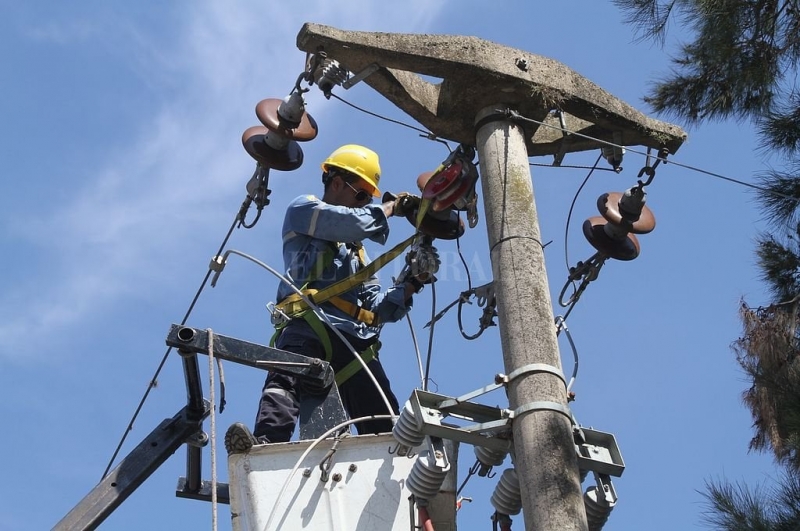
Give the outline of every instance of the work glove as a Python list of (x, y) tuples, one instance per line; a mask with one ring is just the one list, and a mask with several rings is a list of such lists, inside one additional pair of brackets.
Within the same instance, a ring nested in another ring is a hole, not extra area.
[(402, 192), (396, 195), (390, 192), (386, 192), (383, 197), (383, 202), (393, 202), (393, 216), (405, 217), (415, 211), (419, 206), (421, 201), (421, 197), (406, 192)]
[(415, 265), (417, 270), (416, 275), (419, 280), (425, 283), (435, 280), (434, 274), (438, 271), (441, 264), (441, 260), (437, 249), (431, 244), (422, 244), (417, 249), (417, 254), (415, 258)]
[(411, 249), (406, 255), (406, 263), (408, 271), (407, 275), (414, 277), (423, 284), (427, 284), (436, 280), (435, 273), (438, 272), (441, 262), (437, 249), (430, 242), (422, 242)]

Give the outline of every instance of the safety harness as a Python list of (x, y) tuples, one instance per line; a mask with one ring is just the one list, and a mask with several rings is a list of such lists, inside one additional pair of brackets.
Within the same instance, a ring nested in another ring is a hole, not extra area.
[[(340, 243), (333, 244), (318, 255), (316, 262), (307, 282), (300, 290), (313, 304), (318, 305), (327, 302), (359, 321), (363, 322), (369, 326), (378, 326), (378, 319), (374, 313), (340, 297), (343, 294), (364, 283), (380, 269), (400, 255), (417, 237), (417, 232), (365, 266), (364, 248), (360, 244), (355, 246), (361, 267), (355, 273), (320, 290), (307, 288), (308, 284), (320, 278), (325, 270), (334, 260), (334, 248), (338, 250)], [(315, 332), (323, 346), (326, 356), (325, 361), (330, 363), (333, 353), (332, 345), (326, 327), (315, 312), (311, 311), (306, 301), (298, 293), (293, 293), (275, 305), (275, 310), (289, 318), (303, 318)], [(362, 366), (358, 359), (353, 359), (348, 365), (336, 372), (335, 379), (337, 386), (341, 385), (360, 370)], [(359, 354), (366, 365), (377, 357), (381, 343), (378, 341)], [(417, 213), (416, 223), (417, 229), (431, 205), (431, 200), (423, 198)], [(289, 320), (276, 325), (276, 330), (269, 344), (274, 347), (275, 341)]]
[[(320, 290), (307, 288), (308, 284), (321, 277), (325, 269), (333, 262), (335, 254), (334, 248), (338, 250), (340, 243), (333, 244), (318, 255), (315, 265), (306, 284), (300, 290), (313, 304), (318, 305), (327, 302), (359, 321), (371, 326), (378, 326), (378, 318), (374, 313), (340, 297), (341, 294), (351, 290), (371, 278), (376, 272), (402, 253), (413, 241), (417, 235), (413, 235), (365, 266), (364, 248), (359, 245), (354, 245), (361, 267), (355, 273)], [(333, 348), (325, 325), (302, 297), (294, 292), (275, 306), (275, 310), (290, 318), (303, 318), (319, 338), (325, 352), (325, 361), (330, 362), (333, 354)], [(361, 369), (363, 365), (355, 359), (342, 369), (336, 372), (335, 379), (337, 386), (341, 385)], [(379, 341), (358, 354), (366, 365), (377, 357), (380, 346)], [(276, 331), (270, 343), (272, 347), (288, 321), (276, 325)]]

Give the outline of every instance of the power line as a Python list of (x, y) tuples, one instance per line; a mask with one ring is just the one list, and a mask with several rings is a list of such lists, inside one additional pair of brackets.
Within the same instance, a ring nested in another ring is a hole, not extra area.
[[(666, 164), (671, 164), (676, 166), (731, 182), (770, 194), (797, 201), (800, 201), (800, 198), (750, 183), (729, 177), (713, 172), (671, 160), (667, 161), (667, 159), (657, 158)], [(498, 112), (511, 112), (514, 118), (533, 123), (553, 129), (558, 130), (565, 134), (574, 135), (601, 143), (611, 147), (615, 147), (648, 157), (651, 156), (649, 154), (632, 148), (570, 130), (520, 115), (514, 111), (506, 110), (498, 110)]]
[[(750, 183), (714, 172), (672, 160), (658, 159), (667, 164), (671, 164), (686, 169), (700, 173), (773, 195), (796, 201), (800, 201), (798, 197), (786, 194), (761, 186)], [(498, 112), (505, 113), (514, 112), (511, 117), (557, 130), (569, 135), (573, 135), (607, 145), (608, 146), (622, 149), (648, 157), (648, 153), (578, 132), (523, 116), (513, 111), (498, 109)], [(373, 112), (355, 105), (334, 94), (330, 94), (335, 98), (352, 107), (371, 116), (420, 132), (422, 137), (447, 144), (444, 140), (440, 139), (433, 133), (424, 129)], [(528, 163), (532, 166), (543, 166), (557, 168), (590, 169), (592, 167), (563, 165), (556, 166), (536, 163)], [(599, 171), (615, 171), (607, 168), (595, 168)]]

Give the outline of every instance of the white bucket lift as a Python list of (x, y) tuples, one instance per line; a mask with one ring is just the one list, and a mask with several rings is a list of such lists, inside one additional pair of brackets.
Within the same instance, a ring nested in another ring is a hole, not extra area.
[[(416, 511), (409, 502), (410, 492), (405, 485), (416, 459), (389, 452), (398, 444), (390, 434), (343, 437), (339, 442), (334, 453), (326, 459), (335, 439), (326, 439), (313, 448), (298, 466), (298, 460), (314, 441), (309, 440), (255, 446), (247, 453), (230, 455), (228, 459), (230, 499), (233, 531), (274, 531), (280, 529), (319, 531), (404, 531), (413, 529)], [(455, 499), (456, 481), (454, 471), (445, 481), (439, 494), (432, 500), (429, 510), (437, 531), (455, 531)]]

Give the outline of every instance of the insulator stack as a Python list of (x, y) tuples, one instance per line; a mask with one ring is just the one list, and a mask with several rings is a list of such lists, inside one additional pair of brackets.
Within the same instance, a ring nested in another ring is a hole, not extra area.
[(417, 184), (425, 205), (425, 215), (418, 219), (419, 207), (406, 215), (407, 220), (422, 233), (437, 239), (453, 240), (463, 235), (465, 228), (458, 211), (466, 211), (469, 226), (474, 229), (478, 220), (477, 207), (477, 197), (475, 187), (478, 176), (477, 168), (472, 161), (476, 153), (473, 147), (462, 144), (454, 150), (436, 170), (422, 173), (417, 177)]
[(478, 178), (477, 168), (472, 161), (475, 155), (474, 148), (462, 144), (455, 150), (451, 154), (436, 171), (423, 173), (418, 176), (417, 183), (423, 197), (432, 201), (431, 209), (435, 212), (444, 211), (451, 208), (458, 210), (466, 209), (474, 195), (475, 185)]
[(515, 469), (510, 468), (504, 470), (496, 487), (491, 497), (490, 501), (497, 512), (506, 515), (512, 515), (517, 514), (521, 511), (522, 507), (521, 495), (519, 481)]
[(400, 445), (398, 452), (399, 455), (406, 455), (409, 449), (418, 446), (423, 442), (425, 435), (418, 430), (414, 412), (409, 401), (406, 401), (403, 409), (392, 431), (394, 437)]
[(334, 86), (341, 85), (350, 78), (347, 70), (342, 68), (337, 61), (325, 58), (313, 72), (314, 81), (325, 95), (329, 96)]
[(642, 186), (636, 186), (623, 193), (612, 192), (601, 195), (598, 199), (597, 204), (601, 216), (591, 217), (584, 222), (583, 229), (584, 235), (592, 246), (605, 256), (624, 261), (635, 259), (639, 255), (640, 246), (635, 234), (645, 234), (651, 232), (655, 227), (655, 219), (650, 209), (645, 205), (646, 195)]
[(508, 452), (504, 450), (497, 450), (475, 445), (474, 448), (474, 452), (478, 461), (481, 465), (478, 471), (479, 476), (484, 477), (488, 474), (492, 467), (501, 465), (503, 463)]
[(256, 105), (256, 115), (263, 125), (250, 127), (242, 134), (242, 143), (248, 154), (264, 167), (287, 171), (299, 168), (303, 161), (303, 153), (298, 143), (314, 139), (318, 132), (317, 124), (310, 115), (305, 112), (302, 95), (298, 92), (293, 92), (285, 99), (264, 99)]
[(589, 531), (600, 531), (603, 527), (607, 520), (616, 503), (616, 500), (610, 500), (595, 486), (590, 486), (584, 494), (584, 503), (587, 516), (588, 527)]
[(413, 495), (417, 498), (428, 500), (432, 499), (439, 491), (443, 483), (450, 468), (449, 462), (444, 466), (438, 465), (435, 459), (428, 450), (423, 450), (419, 455), (406, 481), (406, 485)]

